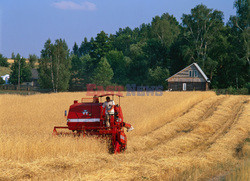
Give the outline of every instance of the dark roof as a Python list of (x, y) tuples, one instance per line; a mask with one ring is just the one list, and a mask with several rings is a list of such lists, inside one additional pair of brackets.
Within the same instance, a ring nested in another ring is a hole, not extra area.
[(179, 73), (185, 69), (193, 65), (194, 65), (201, 74), (206, 81), (206, 82), (210, 82), (210, 80), (208, 78), (202, 70), (197, 63), (193, 63), (188, 66), (184, 68), (178, 72), (167, 79), (164, 81), (166, 81)]
[(32, 79), (38, 79), (39, 78), (38, 74), (39, 76), (38, 71), (38, 70), (34, 68), (31, 70), (32, 74)]
[(122, 94), (116, 93), (118, 94), (112, 93), (114, 94), (109, 93), (111, 94), (104, 94), (97, 96), (100, 97), (111, 96), (109, 95), (114, 96), (123, 97)]

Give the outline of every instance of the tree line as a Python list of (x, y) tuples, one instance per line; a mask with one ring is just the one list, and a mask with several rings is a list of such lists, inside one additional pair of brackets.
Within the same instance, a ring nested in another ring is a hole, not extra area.
[[(11, 71), (9, 81), (12, 84), (17, 85), (18, 83), (19, 80), (20, 82), (20, 84), (24, 82), (30, 82), (32, 74), (31, 71), (32, 68), (35, 68), (35, 62), (39, 61), (38, 60), (38, 57), (34, 54), (30, 54), (28, 59), (23, 58), (19, 53), (16, 56), (13, 52), (10, 58), (14, 60), (14, 63), (10, 64), (8, 61), (8, 59), (1, 54), (0, 55), (0, 66), (3, 67), (10, 67)], [(6, 82), (0, 78), (0, 84), (4, 84)]]
[(167, 87), (165, 79), (194, 62), (198, 63), (202, 69), (211, 81), (210, 88), (225, 88), (230, 87), (241, 88), (249, 85), (249, 58), (248, 33), (249, 29), (248, 16), (248, 0), (237, 0), (233, 3), (236, 10), (236, 16), (231, 16), (229, 20), (226, 24), (222, 21), (224, 17), (223, 12), (208, 8), (202, 4), (198, 5), (192, 9), (190, 14), (183, 14), (180, 24), (173, 15), (165, 13), (160, 16), (155, 16), (149, 24), (143, 24), (139, 27), (132, 29), (128, 27), (119, 29), (115, 34), (108, 34), (103, 31), (99, 32), (96, 37), (89, 40), (85, 37), (80, 45), (74, 44), (72, 51), (70, 51), (65, 40), (59, 39), (52, 43), (50, 39), (45, 42), (39, 61), (39, 83), (42, 88), (50, 89), (55, 92), (60, 91), (73, 90), (85, 90), (87, 84), (92, 83), (103, 86), (112, 85), (124, 85), (128, 84), (147, 85), (162, 85), (166, 88)]

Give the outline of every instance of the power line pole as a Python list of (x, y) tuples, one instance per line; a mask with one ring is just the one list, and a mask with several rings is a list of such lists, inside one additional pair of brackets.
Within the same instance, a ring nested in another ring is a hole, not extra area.
[(19, 60), (19, 64), (18, 75), (18, 89), (20, 92), (20, 63), (22, 56)]

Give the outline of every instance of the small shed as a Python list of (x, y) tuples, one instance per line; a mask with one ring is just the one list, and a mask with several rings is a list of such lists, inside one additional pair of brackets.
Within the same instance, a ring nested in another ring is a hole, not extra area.
[(168, 83), (168, 89), (174, 91), (194, 91), (192, 90), (204, 91), (209, 90), (208, 85), (210, 82), (208, 78), (202, 70), (197, 63), (193, 63), (175, 74), (167, 79), (166, 80)]
[(0, 77), (6, 82), (3, 84), (8, 84), (9, 82), (8, 81), (10, 77), (10, 75), (8, 74), (5, 75)]

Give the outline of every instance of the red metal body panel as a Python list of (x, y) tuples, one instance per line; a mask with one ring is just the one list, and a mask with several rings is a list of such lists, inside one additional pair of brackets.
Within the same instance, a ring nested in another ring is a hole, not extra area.
[(67, 118), (67, 124), (70, 130), (80, 130), (84, 127), (99, 127), (103, 125), (101, 124), (100, 123), (100, 119), (102, 103), (77, 103), (72, 105), (71, 104)]

